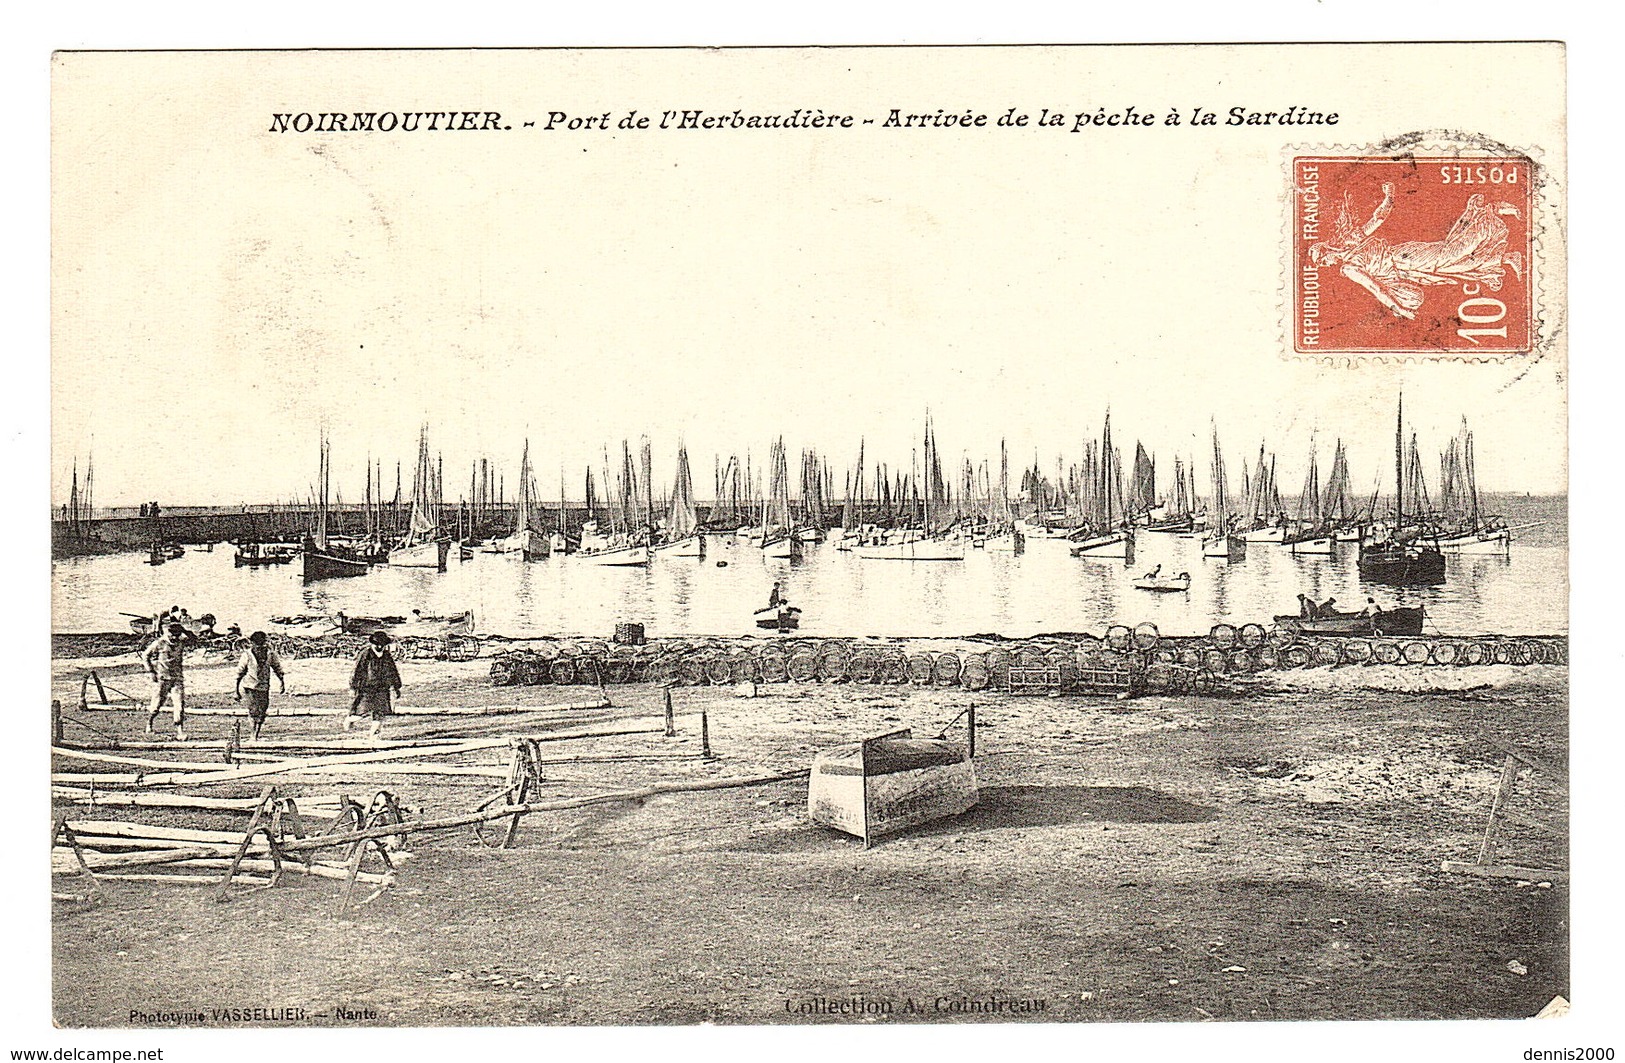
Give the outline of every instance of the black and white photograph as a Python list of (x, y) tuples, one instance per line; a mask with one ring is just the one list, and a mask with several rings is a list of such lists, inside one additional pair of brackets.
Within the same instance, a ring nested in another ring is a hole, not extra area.
[[(1563, 1019), (1572, 1007), (1567, 54), (1563, 42), (592, 48), (60, 49), (50, 56), (49, 1020), (62, 1033), (238, 1037), (290, 1029), (1285, 1024)], [(44, 874), (23, 834), (12, 867)], [(44, 721), (20, 712), (35, 761)]]

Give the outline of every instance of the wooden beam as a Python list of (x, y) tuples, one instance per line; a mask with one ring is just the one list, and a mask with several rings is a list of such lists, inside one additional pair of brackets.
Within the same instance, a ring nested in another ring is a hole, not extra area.
[(324, 848), (365, 839), (407, 834), (413, 832), (454, 828), (533, 812), (564, 810), (612, 802), (640, 800), (668, 793), (695, 792), (764, 785), (808, 777), (808, 769), (788, 773), (680, 784), (658, 784), (636, 790), (618, 791), (585, 797), (507, 806), (494, 806), (490, 809), (433, 820), (411, 821), (333, 835), (285, 842), (282, 846), (284, 853)]
[(1443, 861), (1442, 871), (1484, 877), (1517, 879), (1529, 881), (1568, 882), (1570, 872), (1525, 867), (1513, 865), (1481, 864), (1463, 861)]

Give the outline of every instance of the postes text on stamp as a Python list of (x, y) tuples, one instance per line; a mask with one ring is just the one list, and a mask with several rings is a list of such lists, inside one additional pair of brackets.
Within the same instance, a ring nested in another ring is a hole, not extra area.
[(1399, 157), (1311, 156), (1292, 159), (1291, 328), (1295, 352), (1314, 355), (1415, 354), (1492, 358), (1530, 351), (1535, 333), (1530, 229), (1534, 164), (1524, 157)]

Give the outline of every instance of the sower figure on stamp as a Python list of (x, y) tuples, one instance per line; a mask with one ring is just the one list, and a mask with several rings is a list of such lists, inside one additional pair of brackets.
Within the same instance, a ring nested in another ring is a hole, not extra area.
[(173, 715), (176, 739), (185, 742), (185, 700), (183, 660), (187, 642), (192, 641), (192, 637), (180, 624), (170, 624), (162, 635), (152, 643), (142, 656), (155, 685), (155, 693), (150, 706), (146, 729), (147, 733), (153, 733), (155, 721), (166, 701), (173, 701)]
[(256, 630), (249, 637), (249, 645), (242, 657), (237, 671), (236, 698), (241, 701), (246, 690), (248, 697), (247, 709), (251, 719), (253, 738), (258, 739), (268, 714), (271, 674), (276, 675), (280, 693), (287, 693), (282, 661), (270, 647), (265, 632)]
[(391, 691), (398, 698), (403, 684), (396, 663), (388, 649), (391, 639), (387, 633), (376, 631), (369, 636), (369, 644), (357, 658), (351, 682), (351, 688), (355, 694), (350, 711), (345, 720), (344, 729), (349, 731), (353, 717), (365, 713), (371, 720), (370, 736), (375, 738), (380, 734), (382, 719), (393, 714), (391, 703)]
[(1501, 289), (1506, 269), (1521, 277), (1523, 266), (1522, 254), (1507, 251), (1509, 232), (1501, 216), (1521, 216), (1517, 206), (1504, 201), (1489, 205), (1482, 193), (1470, 196), (1463, 211), (1442, 240), (1390, 243), (1374, 235), (1387, 219), (1394, 205), (1394, 185), (1383, 183), (1383, 199), (1363, 227), (1354, 223), (1352, 195), (1346, 193), (1335, 224), (1338, 239), (1333, 243), (1316, 243), (1309, 249), (1310, 260), (1320, 267), (1338, 267), (1341, 274), (1364, 288), (1396, 316), (1413, 320), (1424, 299), (1424, 287), (1478, 282), (1493, 292)]

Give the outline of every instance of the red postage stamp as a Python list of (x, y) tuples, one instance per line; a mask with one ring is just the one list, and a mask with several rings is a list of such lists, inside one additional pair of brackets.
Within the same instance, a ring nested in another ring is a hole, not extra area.
[(1414, 354), (1496, 357), (1530, 351), (1535, 335), (1530, 228), (1534, 164), (1526, 157), (1342, 157), (1293, 158), (1291, 326), (1295, 351), (1309, 355)]

